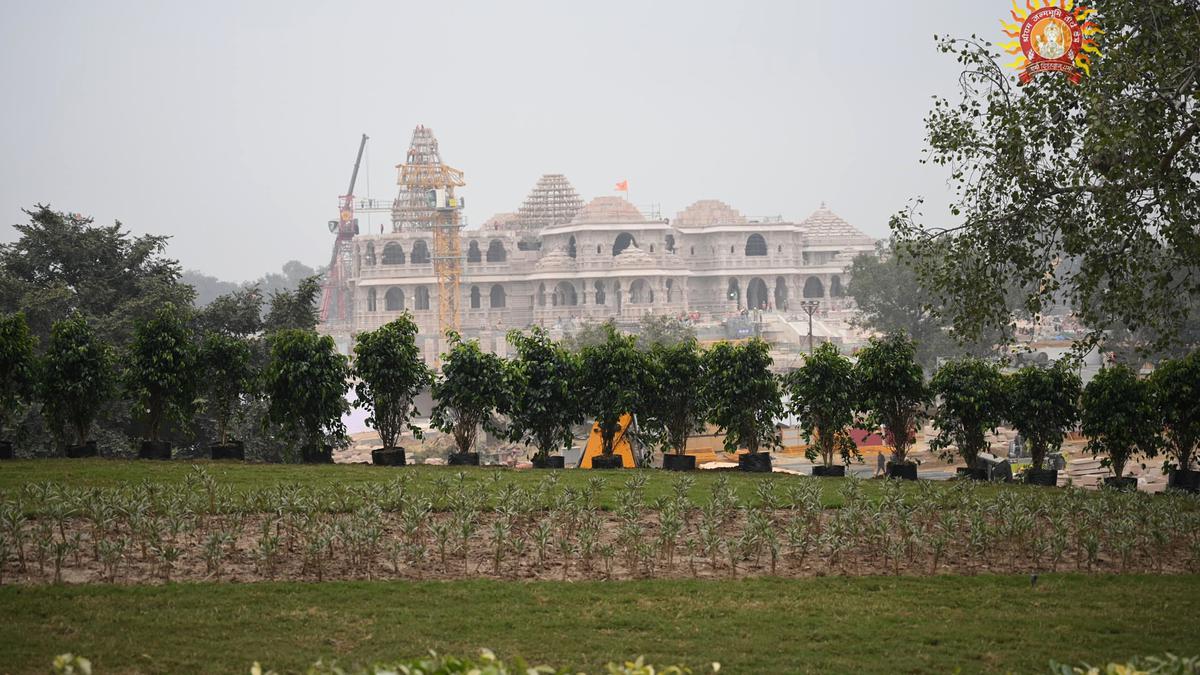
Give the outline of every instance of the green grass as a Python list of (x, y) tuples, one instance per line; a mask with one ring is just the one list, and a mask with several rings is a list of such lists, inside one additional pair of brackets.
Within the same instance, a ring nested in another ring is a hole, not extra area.
[[(294, 485), (313, 488), (387, 483), (402, 472), (413, 475), (416, 486), (427, 490), (438, 489), (432, 484), (439, 476), (450, 480), (463, 472), (466, 482), (489, 484), (497, 474), (521, 487), (531, 488), (552, 472), (527, 470), (521, 471), (495, 467), (452, 467), (420, 465), (400, 468), (363, 465), (296, 465), (201, 461), (166, 461), (99, 459), (36, 459), (5, 462), (0, 468), (0, 493), (15, 491), (28, 484), (52, 482), (79, 488), (111, 488), (148, 481), (159, 484), (182, 484), (194, 466), (202, 466), (221, 484), (239, 492), (256, 491), (279, 485)], [(560, 486), (584, 487), (591, 477), (605, 478), (605, 487), (599, 492), (598, 503), (603, 508), (612, 508), (616, 502), (616, 494), (623, 484), (637, 472), (646, 476), (645, 497), (648, 503), (671, 494), (679, 474), (654, 469), (611, 471), (564, 470), (557, 472)], [(690, 474), (696, 481), (689, 495), (698, 503), (710, 494), (713, 481), (725, 474), (744, 503), (756, 502), (755, 486), (769, 478), (767, 474), (697, 471)], [(845, 479), (820, 479), (826, 507), (840, 506), (843, 502), (840, 491)], [(981, 495), (1004, 489), (1047, 491), (1020, 485), (1005, 486), (981, 484), (976, 487)], [(869, 499), (878, 494), (880, 480), (865, 481), (864, 493)], [(773, 474), (781, 489), (797, 477)], [(950, 483), (936, 483), (936, 489), (949, 489)], [(915, 484), (905, 484), (906, 490), (916, 490)]]
[(713, 582), (651, 580), (625, 583), (397, 582), (210, 584), (125, 587), (89, 586), (0, 587), (0, 615), (6, 619), (0, 644), (0, 672), (44, 673), (54, 654), (69, 651), (90, 657), (98, 673), (243, 673), (254, 660), (290, 673), (319, 658), (336, 658), (345, 664), (420, 655), (429, 650), (470, 655), (487, 646), (499, 655), (595, 671), (607, 661), (643, 655), (653, 662), (702, 666), (718, 660), (727, 673), (840, 672), (1046, 672), (1049, 660), (1100, 662), (1159, 652), (1200, 654), (1200, 577), (1047, 575), (1032, 589), (1028, 577), (823, 578), (799, 580), (765, 579)]

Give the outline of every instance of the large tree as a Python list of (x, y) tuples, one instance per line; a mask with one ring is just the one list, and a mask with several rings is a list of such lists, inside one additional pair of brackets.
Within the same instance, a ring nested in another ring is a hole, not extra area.
[(954, 194), (950, 221), (924, 222), (916, 205), (892, 220), (895, 235), (912, 242), (918, 254), (938, 250), (939, 256), (922, 256), (922, 272), (932, 288), (949, 300), (954, 328), (965, 336), (1010, 322), (1006, 298), (1014, 288), (1022, 294), (1024, 310), (1038, 316), (1055, 298), (1065, 296), (1091, 331), (1089, 342), (1102, 339), (1104, 330), (1120, 325), (1144, 332), (1147, 347), (1155, 350), (1178, 340), (1182, 327), (1198, 319), (1190, 313), (1191, 298), (1200, 292), (1200, 7), (1192, 0), (1097, 0), (1093, 5), (1103, 34), (1094, 34), (1104, 55), (1090, 57), (1090, 71), (1075, 85), (1059, 74), (1041, 74), (1019, 87), (1006, 57), (982, 40), (941, 39), (940, 50), (954, 54), (962, 65), (962, 94), (957, 102), (937, 97), (927, 120), (927, 161), (949, 168)]

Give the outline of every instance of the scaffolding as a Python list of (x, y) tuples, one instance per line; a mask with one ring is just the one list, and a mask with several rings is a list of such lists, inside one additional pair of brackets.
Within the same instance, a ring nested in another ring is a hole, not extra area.
[(582, 207), (584, 203), (565, 176), (561, 174), (546, 174), (540, 178), (518, 211), (516, 220), (522, 227), (538, 230), (570, 222)]
[(443, 164), (436, 139), (431, 129), (419, 125), (414, 131), (405, 162), (397, 166), (399, 191), (392, 207), (393, 232), (413, 229), (430, 231), (433, 239), (433, 252), (432, 261), (438, 289), (438, 311), (439, 329), (443, 334), (448, 330), (460, 331), (459, 310), (462, 267), (461, 220), (462, 199), (455, 194), (455, 188), (464, 186), (463, 172)]

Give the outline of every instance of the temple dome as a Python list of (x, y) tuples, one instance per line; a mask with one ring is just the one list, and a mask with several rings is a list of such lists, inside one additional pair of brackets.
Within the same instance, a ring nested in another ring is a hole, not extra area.
[(575, 224), (592, 223), (639, 223), (646, 222), (645, 216), (634, 206), (623, 198), (614, 196), (601, 196), (595, 198), (582, 208), (571, 222)]
[(800, 228), (809, 236), (818, 237), (866, 237), (866, 235), (859, 231), (845, 220), (833, 212), (822, 202), (819, 208), (808, 217), (799, 223)]
[(699, 200), (677, 214), (674, 222), (676, 226), (693, 227), (700, 227), (716, 225), (744, 224), (748, 221), (740, 212), (719, 200)]
[(651, 267), (655, 265), (655, 259), (632, 243), (615, 256), (613, 263), (614, 267)]

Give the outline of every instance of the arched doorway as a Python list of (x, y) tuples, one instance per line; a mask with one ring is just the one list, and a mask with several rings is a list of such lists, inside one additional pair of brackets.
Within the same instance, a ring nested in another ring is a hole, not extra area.
[(615, 256), (630, 246), (636, 246), (636, 242), (632, 235), (623, 231), (616, 238), (612, 250), (612, 255)]
[(472, 240), (469, 244), (466, 258), (468, 263), (480, 263), (482, 259), (482, 255), (477, 241)]
[(787, 299), (787, 289), (786, 280), (782, 277), (777, 277), (774, 292), (775, 309), (780, 310), (786, 310), (788, 304)]
[(745, 248), (745, 256), (766, 256), (768, 251), (766, 242), (762, 235), (756, 233), (748, 236)]
[(736, 278), (730, 279), (727, 289), (726, 299), (735, 302), (736, 307), (740, 309), (742, 307), (740, 285)]
[(603, 281), (594, 281), (594, 305), (605, 305), (606, 296)]
[(502, 262), (506, 261), (507, 254), (503, 244), (500, 240), (492, 240), (489, 245), (486, 255), (486, 261), (490, 263)]
[(629, 291), (630, 297), (630, 303), (636, 305), (645, 304), (649, 304), (653, 302), (653, 293), (646, 281), (642, 279), (636, 279), (631, 283)]
[(470, 290), (470, 305), (471, 309), (479, 309), (481, 306), (481, 293), (478, 286), (472, 286)]
[(569, 239), (567, 249), (567, 253), (570, 258), (577, 258), (577, 253), (576, 240), (574, 236), (571, 236)]
[(402, 247), (397, 242), (390, 242), (384, 246), (382, 256), (382, 263), (385, 265), (395, 265), (404, 264), (405, 258)]
[(806, 298), (824, 298), (824, 287), (820, 279), (816, 277), (809, 277), (804, 284), (803, 295)]
[(840, 279), (840, 276), (834, 275), (830, 281), (830, 297), (837, 298), (843, 297), (845, 292)]
[(418, 240), (413, 244), (411, 254), (411, 262), (414, 264), (425, 264), (429, 263), (431, 259), (427, 244), (424, 240)]
[(574, 287), (571, 283), (564, 281), (560, 281), (556, 286), (554, 294), (554, 302), (556, 306), (574, 306), (578, 304), (576, 291)]
[(492, 285), (490, 292), (490, 307), (495, 308), (502, 308), (506, 306), (506, 294), (503, 286), (499, 284)]
[(747, 307), (751, 309), (766, 309), (770, 298), (766, 284), (761, 278), (755, 277), (748, 283), (746, 292), (747, 302)]
[(400, 311), (404, 309), (404, 292), (399, 288), (393, 287), (388, 289), (385, 295), (385, 310), (390, 311)]
[(415, 308), (418, 310), (430, 310), (430, 297), (428, 289), (423, 286), (419, 286), (415, 291)]

